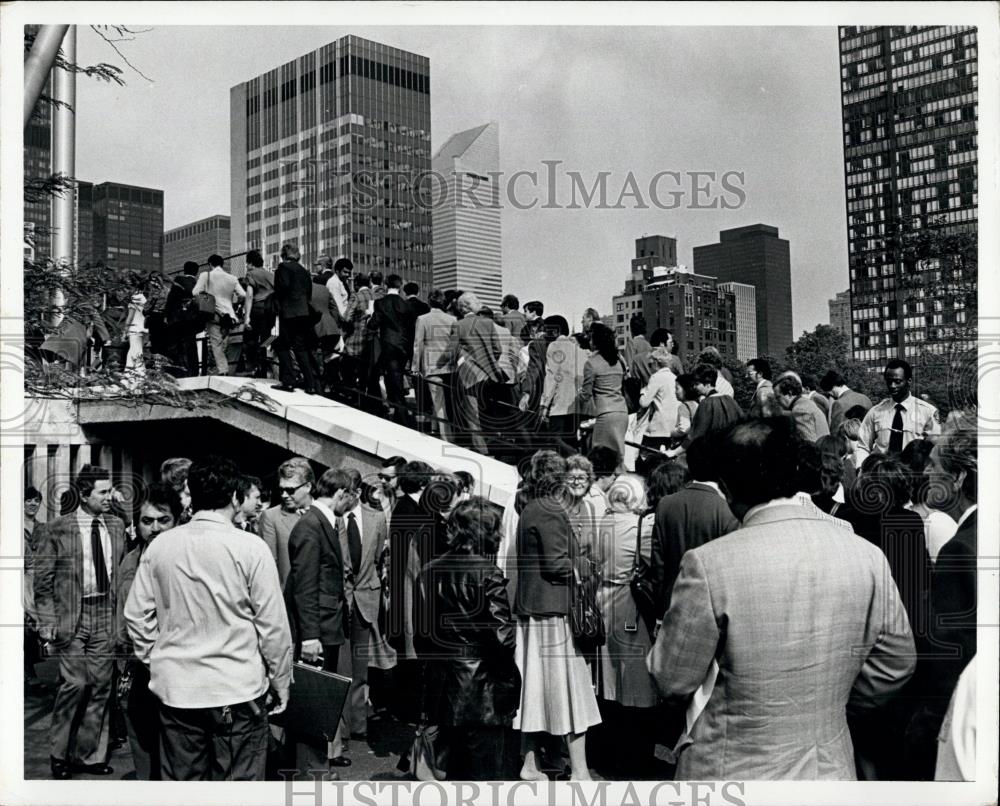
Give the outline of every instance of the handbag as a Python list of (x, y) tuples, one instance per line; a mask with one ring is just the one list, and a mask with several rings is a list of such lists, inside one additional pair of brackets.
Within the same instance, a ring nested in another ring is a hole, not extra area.
[(652, 567), (642, 558), (641, 549), (643, 515), (640, 514), (637, 527), (636, 547), (629, 585), (632, 596), (638, 611), (651, 635), (657, 616), (657, 599), (652, 577)]
[(209, 321), (214, 317), (216, 310), (216, 304), (215, 297), (209, 291), (211, 283), (211, 269), (206, 280), (206, 290), (195, 295), (195, 300), (198, 312), (201, 318), (205, 321)]
[(578, 544), (574, 536), (573, 542), (576, 547), (577, 561), (573, 563), (573, 576), (570, 586), (570, 626), (577, 647), (585, 654), (594, 652), (606, 643), (606, 631), (602, 615), (597, 604), (597, 592), (601, 579), (599, 566), (593, 558), (581, 554)]

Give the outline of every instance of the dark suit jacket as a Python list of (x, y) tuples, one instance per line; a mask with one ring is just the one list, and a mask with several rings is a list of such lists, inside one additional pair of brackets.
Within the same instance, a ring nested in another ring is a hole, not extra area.
[(192, 290), (196, 282), (196, 277), (182, 274), (174, 277), (164, 306), (164, 315), (167, 322), (172, 323), (176, 321), (182, 304), (186, 300), (192, 298)]
[(520, 616), (568, 616), (570, 608), (569, 584), (572, 577), (571, 547), (575, 538), (569, 518), (564, 509), (546, 500), (530, 500), (519, 517), (517, 532), (518, 583), (516, 588), (514, 612)]
[(339, 312), (328, 289), (322, 283), (313, 283), (311, 302), (314, 308), (321, 313), (321, 318), (315, 327), (317, 337), (335, 336), (340, 334), (339, 319)]
[(542, 332), (540, 332), (528, 342), (528, 364), (525, 377), (522, 385), (521, 394), (529, 394), (528, 411), (536, 411), (544, 388), (544, 382), (546, 371), (546, 362), (549, 343)]
[(412, 357), (416, 319), (415, 310), (410, 301), (403, 299), (399, 294), (387, 294), (383, 297), (375, 301), (373, 317), (383, 349), (389, 348), (401, 352), (408, 360)]
[(278, 308), (279, 318), (285, 319), (308, 316), (309, 312), (308, 306), (312, 296), (314, 284), (308, 271), (297, 262), (292, 261), (279, 264), (274, 276), (274, 295)]
[(501, 344), (493, 320), (476, 314), (470, 314), (453, 324), (448, 351), (439, 358), (439, 365), (447, 364), (449, 360), (457, 367), (458, 386), (463, 389), (469, 388), (482, 381), (500, 382), (503, 376), (497, 361), (501, 354)]
[(743, 418), (743, 411), (731, 396), (715, 393), (705, 398), (699, 403), (694, 416), (691, 427), (683, 443), (686, 448), (694, 439), (704, 436), (713, 431), (722, 430), (737, 422)]
[(345, 643), (345, 619), (344, 564), (339, 537), (322, 512), (314, 506), (303, 514), (290, 533), (288, 546), (290, 569), (285, 588), (285, 596), (293, 640), (298, 644), (305, 640), (319, 639), (324, 645), (339, 645)]
[(402, 652), (404, 646), (404, 613), (409, 608), (412, 612), (413, 601), (404, 599), (405, 582), (411, 542), (415, 540), (418, 544), (431, 542), (433, 531), (433, 515), (407, 495), (400, 497), (393, 511), (389, 526), (389, 569), (388, 580), (390, 596), (386, 629), (386, 637), (392, 647)]
[[(82, 610), (83, 572), (83, 551), (76, 511), (37, 526), (34, 533), (37, 544), (34, 578), (35, 603), (40, 626), (54, 631), (54, 644), (63, 644), (69, 641), (76, 631)], [(107, 559), (111, 574), (110, 594), (113, 613), (117, 608), (117, 571), (124, 554), (124, 525), (117, 517), (105, 513), (104, 518), (112, 544), (112, 556)]]
[(658, 617), (663, 615), (670, 603), (671, 591), (680, 569), (681, 560), (685, 552), (738, 529), (740, 525), (725, 499), (712, 487), (695, 481), (673, 494), (665, 496), (658, 502), (652, 536), (651, 553), (652, 581), (660, 603)]
[(417, 297), (411, 297), (406, 300), (414, 312), (414, 319), (416, 319), (430, 311), (430, 306), (425, 302)]

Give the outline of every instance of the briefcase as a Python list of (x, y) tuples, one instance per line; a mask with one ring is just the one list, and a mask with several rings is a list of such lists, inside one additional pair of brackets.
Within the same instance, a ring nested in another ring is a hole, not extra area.
[(283, 727), (289, 734), (324, 741), (332, 739), (337, 730), (352, 679), (298, 661), (294, 666), (294, 681), (290, 688), (288, 705), (284, 713), (270, 718), (273, 723)]

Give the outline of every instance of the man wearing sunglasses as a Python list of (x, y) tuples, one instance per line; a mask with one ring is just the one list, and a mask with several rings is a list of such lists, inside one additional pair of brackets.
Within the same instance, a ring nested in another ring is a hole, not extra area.
[(268, 546), (276, 563), (282, 588), (284, 589), (290, 569), (288, 547), (289, 535), (303, 513), (309, 509), (313, 502), (314, 473), (307, 459), (300, 457), (294, 457), (282, 463), (278, 469), (278, 485), (279, 503), (262, 513), (259, 520), (259, 534)]

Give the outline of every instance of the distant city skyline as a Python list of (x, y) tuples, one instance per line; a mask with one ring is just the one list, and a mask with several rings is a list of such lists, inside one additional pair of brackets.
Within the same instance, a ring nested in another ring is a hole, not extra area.
[[(495, 119), (505, 131), (499, 170), (508, 178), (522, 170), (539, 173), (538, 191), (524, 178), (515, 186), (520, 197), (539, 199), (534, 209), (519, 210), (502, 198), (504, 292), (539, 298), (575, 322), (587, 305), (598, 308), (621, 289), (622, 267), (628, 265), (635, 237), (662, 232), (678, 237), (678, 263), (692, 265), (692, 246), (712, 242), (719, 231), (763, 221), (773, 223), (791, 243), (794, 337), (827, 320), (826, 300), (845, 287), (848, 278), (836, 28), (721, 28), (383, 27), (342, 25), (315, 27), (157, 27), (122, 45), (123, 51), (154, 83), (125, 68), (126, 87), (79, 81), (77, 170), (80, 176), (108, 175), (112, 154), (117, 180), (165, 189), (165, 225), (170, 228), (229, 209), (229, 87), (351, 33), (428, 56), (432, 73), (432, 148), (435, 152), (452, 133)], [(608, 207), (622, 195), (623, 209), (547, 208), (546, 172), (557, 162), (558, 204), (569, 204), (573, 171), (587, 190), (607, 171)], [(79, 60), (120, 62), (94, 34), (81, 29)], [(650, 197), (650, 183), (662, 172), (678, 172), (681, 182), (660, 178), (659, 196), (670, 207), (671, 191), (684, 189), (679, 209), (659, 209)], [(697, 198), (690, 172), (715, 172), (714, 195)], [(719, 178), (729, 172), (746, 202), (729, 210), (740, 194), (719, 193)], [(647, 209), (639, 209), (627, 183), (632, 175)], [(715, 209), (686, 208), (715, 202)]]

